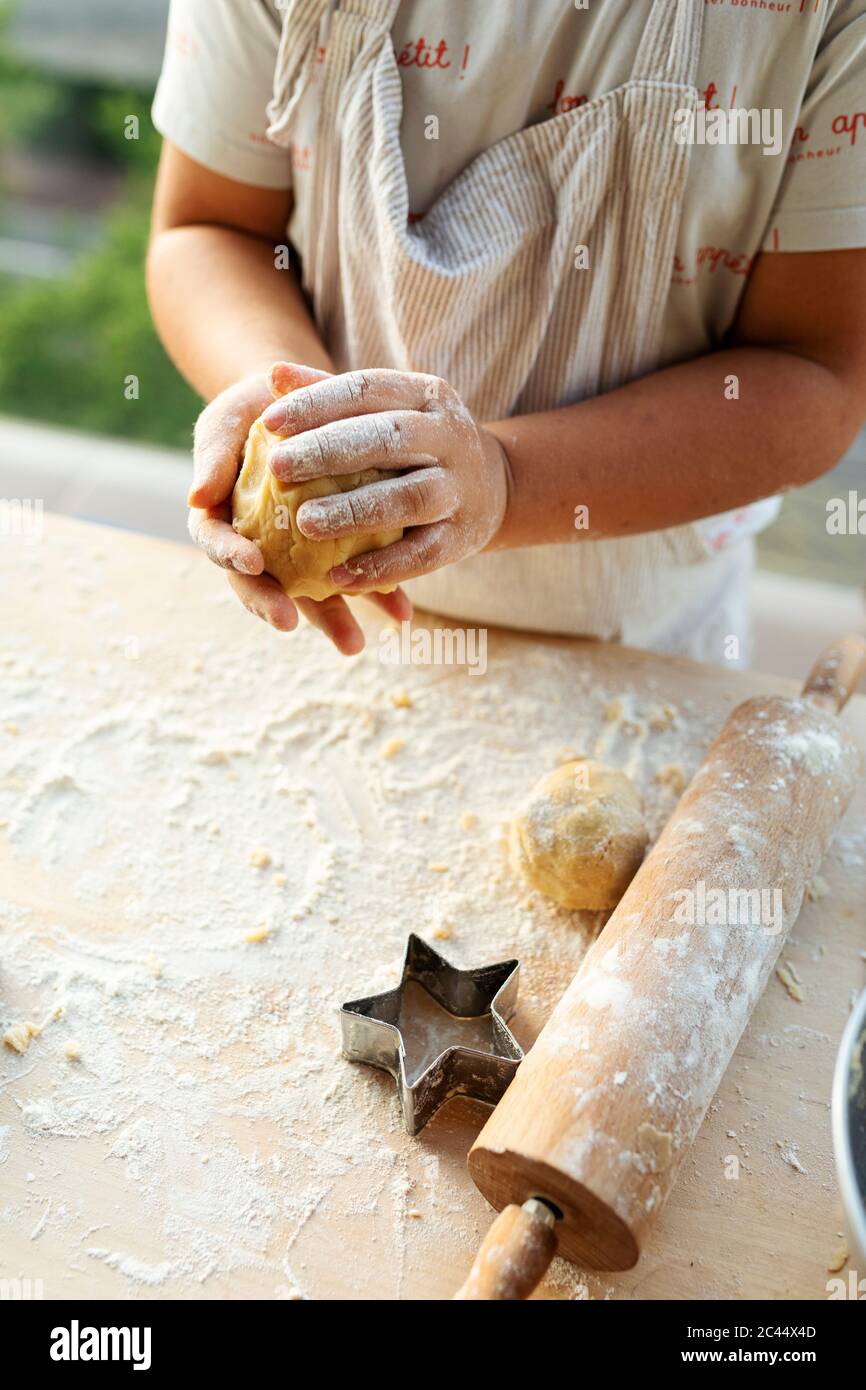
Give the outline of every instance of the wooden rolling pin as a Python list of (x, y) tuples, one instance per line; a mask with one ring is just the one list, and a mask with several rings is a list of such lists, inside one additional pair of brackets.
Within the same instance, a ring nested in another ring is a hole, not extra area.
[(805, 884), (815, 875), (854, 790), (861, 766), (860, 752), (836, 717), (866, 670), (866, 642), (853, 636), (841, 639), (817, 662), (799, 699), (759, 695), (733, 710), (660, 836), (470, 1151), (468, 1168), (481, 1191), (501, 1212), (458, 1296), (464, 1299), (528, 1298), (555, 1251), (590, 1269), (623, 1270), (635, 1264), (648, 1230), (661, 1209), (801, 906)]

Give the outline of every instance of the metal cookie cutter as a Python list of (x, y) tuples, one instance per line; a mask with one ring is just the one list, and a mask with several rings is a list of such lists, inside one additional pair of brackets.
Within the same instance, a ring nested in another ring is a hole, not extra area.
[[(341, 1005), (342, 1049), (346, 1059), (367, 1063), (388, 1070), (396, 1079), (404, 1124), (408, 1134), (417, 1134), (442, 1104), (453, 1096), (464, 1095), (495, 1105), (508, 1086), (525, 1054), (505, 1023), (515, 1011), (518, 989), (519, 962), (514, 960), (464, 971), (452, 966), (423, 939), (414, 934), (409, 935), (400, 986), (389, 991)], [(407, 1079), (405, 1046), (399, 1024), (405, 987), (410, 980), (420, 984), (444, 1010), (461, 1019), (491, 1017), (492, 1050), (488, 1052), (460, 1045), (446, 1047), (411, 1085)]]

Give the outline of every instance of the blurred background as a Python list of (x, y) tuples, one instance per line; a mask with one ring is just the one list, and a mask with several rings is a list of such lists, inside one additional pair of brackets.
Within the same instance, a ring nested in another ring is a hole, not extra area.
[[(103, 433), (182, 447), (187, 441), (197, 402), (163, 354), (150, 325), (142, 283), (142, 260), (146, 245), (150, 191), (160, 142), (150, 123), (149, 107), (161, 60), (168, 0), (143, 0), (125, 7), (107, 0), (0, 0), (0, 296), (0, 411)], [(141, 399), (133, 404), (116, 388), (127, 371), (140, 376)], [(139, 138), (126, 139), (129, 115), (138, 117)]]
[[(106, 0), (0, 0), (0, 498), (42, 496), (47, 509), (184, 539), (188, 444), (200, 402), (167, 360), (150, 323), (143, 281), (151, 189), (160, 144), (148, 115), (161, 60), (169, 0), (144, 0), (125, 6)], [(866, 432), (834, 472), (786, 499), (780, 521), (760, 538), (757, 665), (772, 670), (803, 669), (799, 653), (809, 625), (833, 628), (862, 623), (866, 542), (862, 535), (830, 536), (826, 527), (826, 501), (858, 488), (866, 497)], [(135, 376), (137, 394), (129, 396), (128, 377)]]

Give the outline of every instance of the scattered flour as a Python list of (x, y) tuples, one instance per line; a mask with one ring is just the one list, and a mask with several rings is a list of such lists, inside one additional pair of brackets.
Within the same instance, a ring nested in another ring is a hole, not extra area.
[(797, 1144), (787, 1140), (776, 1140), (776, 1146), (784, 1163), (800, 1174), (806, 1175), (806, 1170), (803, 1166), (800, 1160)]

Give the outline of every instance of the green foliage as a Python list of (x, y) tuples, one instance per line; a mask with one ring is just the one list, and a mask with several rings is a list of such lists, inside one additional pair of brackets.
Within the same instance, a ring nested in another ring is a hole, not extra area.
[[(57, 84), (19, 63), (2, 43), (2, 27), (9, 10), (6, 0), (0, 0), (0, 153), (13, 148), (38, 161), (42, 151), (84, 157), (127, 170), (125, 194), (105, 218), (99, 245), (77, 258), (68, 277), (44, 282), (0, 276), (0, 413), (28, 417), (68, 427), (187, 448), (200, 403), (167, 358), (151, 323), (144, 284), (151, 190), (161, 142), (150, 121), (150, 97), (148, 93), (107, 91), (89, 85)], [(126, 378), (138, 378), (139, 399), (126, 399)], [(130, 116), (138, 118), (137, 133), (129, 123)]]
[[(147, 184), (135, 179), (124, 204), (108, 218), (103, 245), (83, 257), (67, 280), (0, 286), (0, 411), (76, 428), (168, 445), (188, 446), (200, 402), (183, 381), (163, 351), (152, 325), (144, 289), (143, 268), (147, 239), (149, 193)], [(131, 374), (139, 378), (140, 399), (126, 400), (124, 380)]]
[(12, 11), (8, 0), (0, 0), (0, 150), (28, 137), (52, 118), (60, 106), (60, 93), (58, 87), (48, 79), (32, 71), (9, 52), (2, 40), (3, 31)]
[[(98, 92), (93, 108), (92, 125), (105, 147), (118, 161), (132, 168), (153, 173), (159, 157), (161, 140), (150, 119), (150, 99), (144, 99), (141, 94), (129, 91), (119, 92)], [(139, 138), (129, 138), (130, 118), (136, 118)]]

